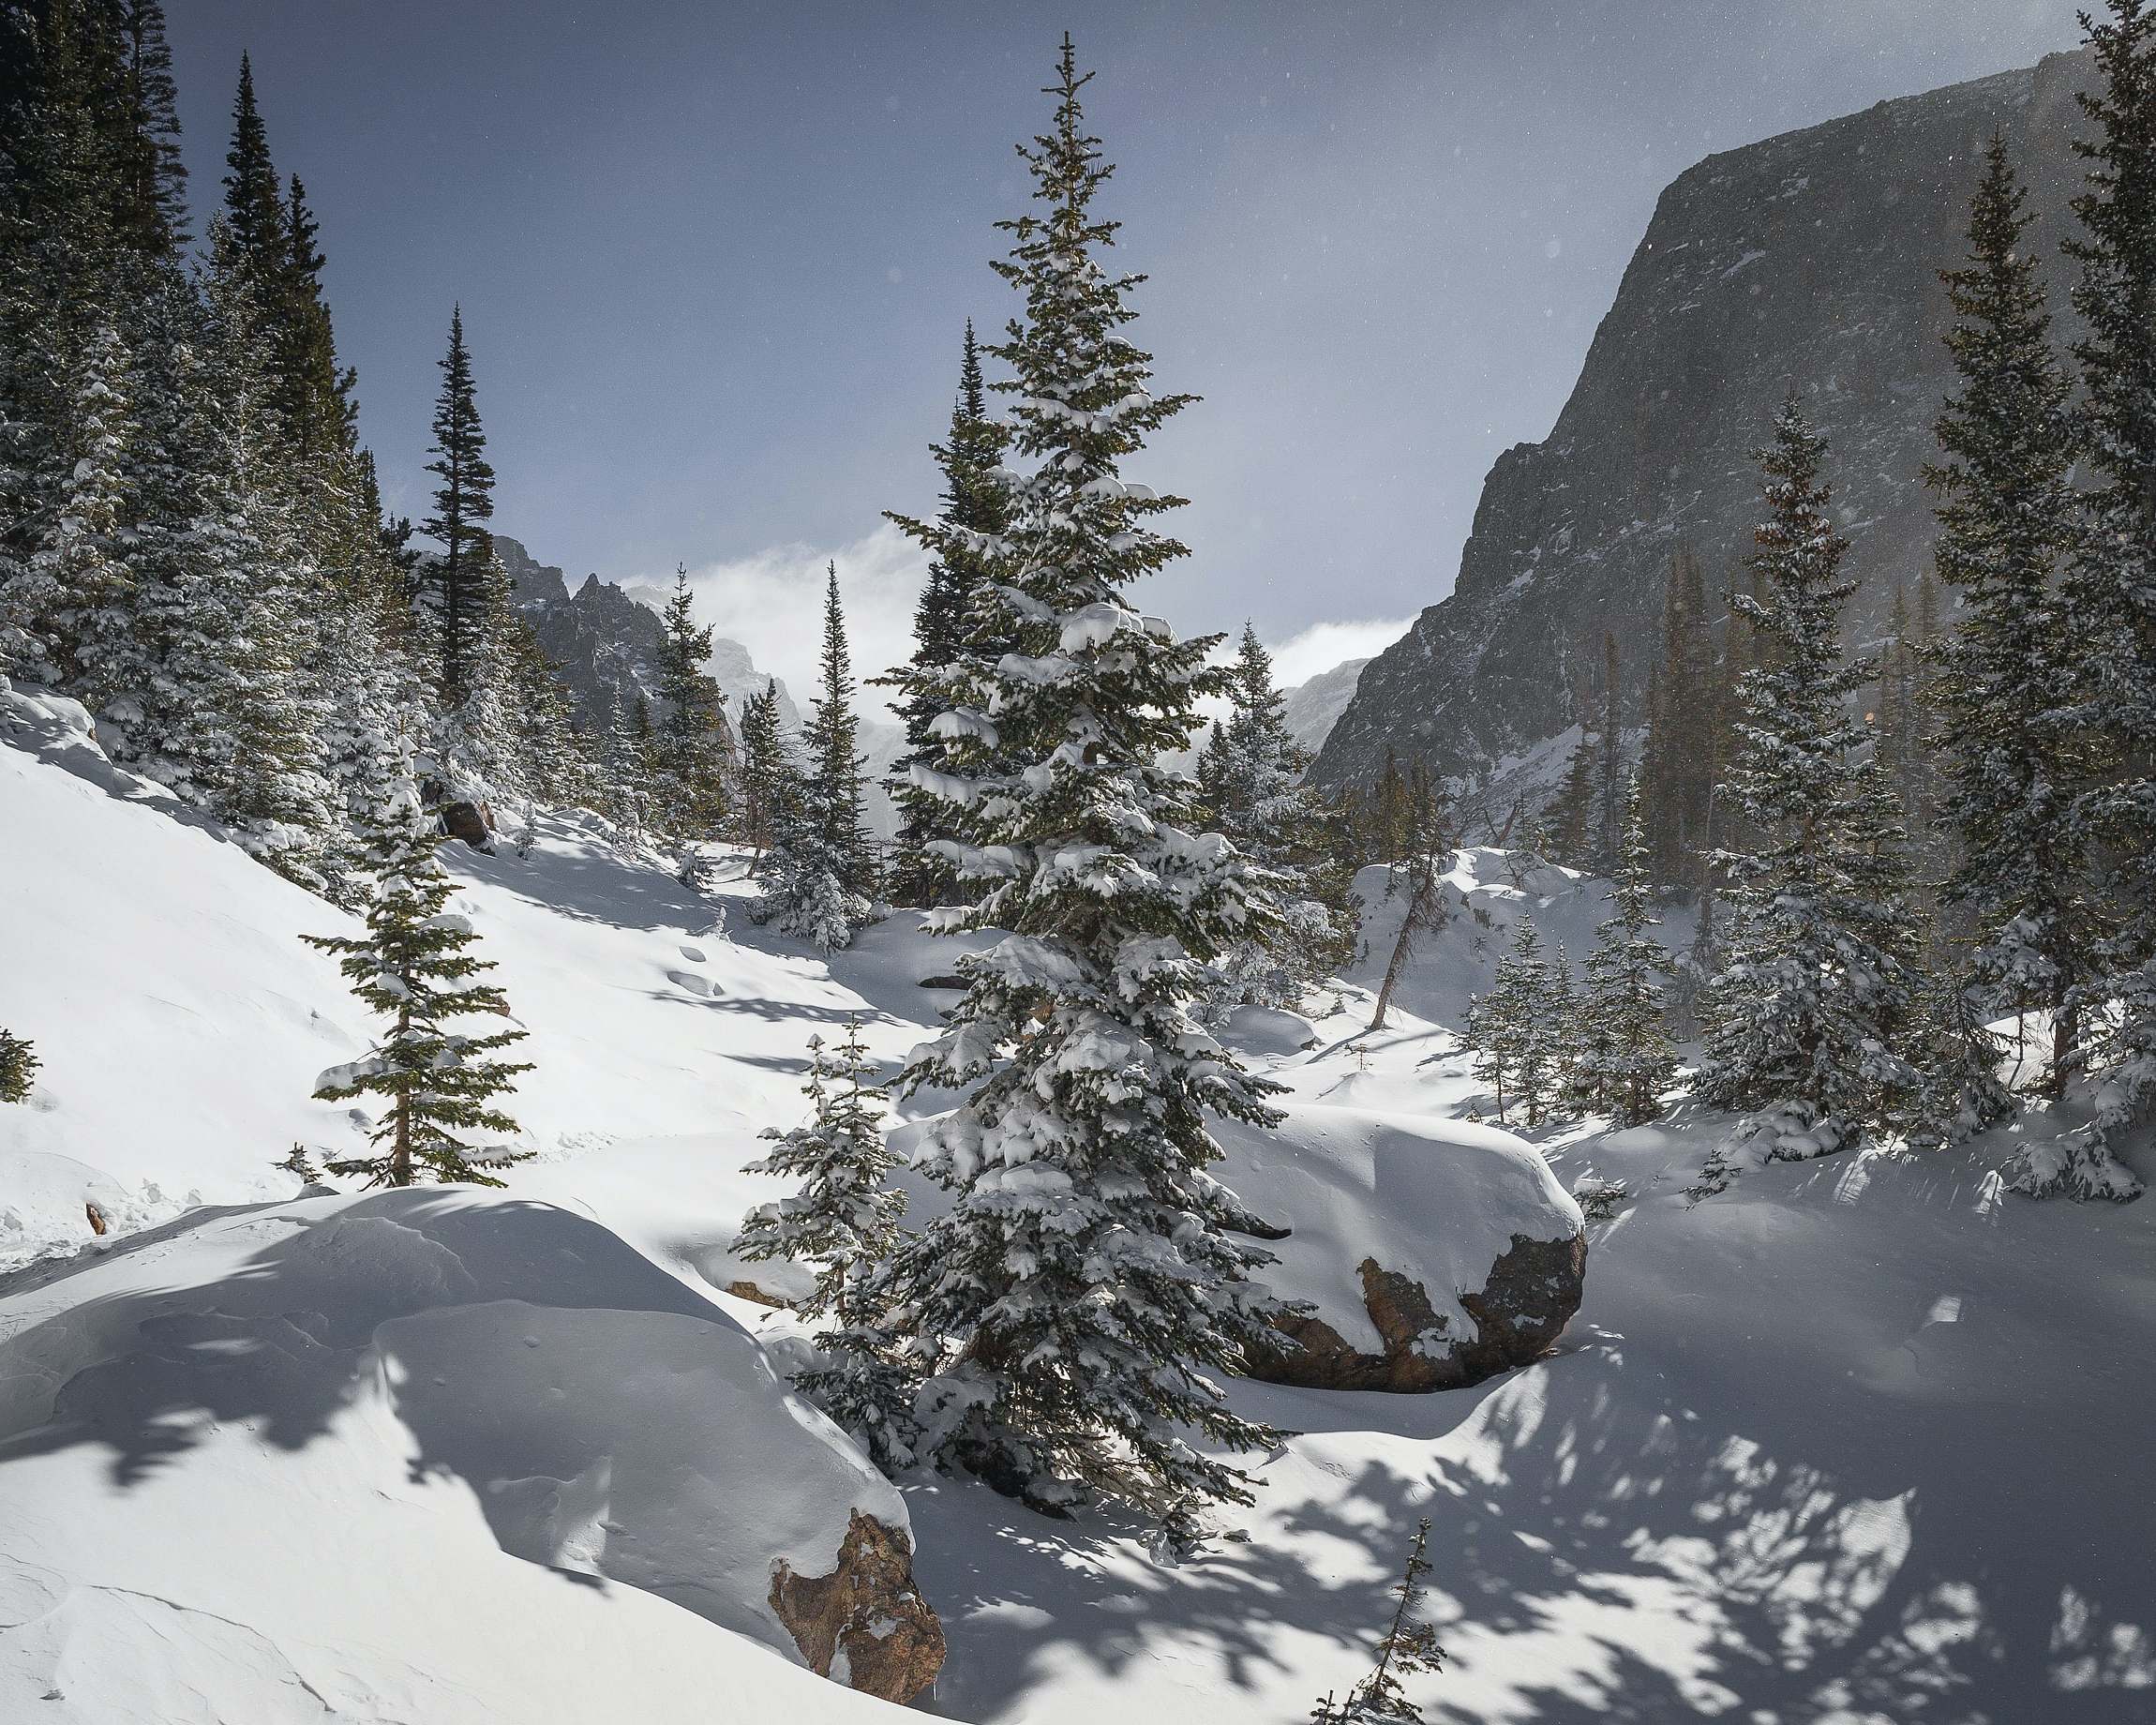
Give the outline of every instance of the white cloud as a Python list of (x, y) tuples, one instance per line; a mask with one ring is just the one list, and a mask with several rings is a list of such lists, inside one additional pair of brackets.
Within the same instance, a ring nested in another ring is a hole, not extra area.
[[(771, 546), (746, 557), (704, 565), (690, 572), (699, 621), (747, 648), (758, 669), (778, 675), (804, 711), (816, 684), (826, 564), (835, 561), (856, 673), (862, 681), (904, 661), (911, 652), (913, 611), (928, 565), (925, 553), (887, 521), (849, 545), (826, 548), (798, 542)], [(1413, 619), (1330, 622), (1314, 624), (1272, 646), (1277, 686), (1287, 689), (1346, 660), (1370, 657), (1405, 635)], [(1219, 664), (1232, 661), (1236, 638), (1232, 631), (1211, 655)], [(878, 690), (862, 691), (862, 712), (881, 717)]]
[[(926, 554), (887, 521), (850, 545), (824, 548), (797, 542), (771, 547), (744, 558), (710, 564), (690, 571), (699, 622), (711, 624), (717, 636), (744, 644), (758, 668), (780, 677), (803, 711), (816, 687), (827, 563), (834, 562), (856, 675), (864, 680), (904, 661), (910, 652), (913, 609), (926, 574)], [(877, 712), (881, 691), (863, 691), (862, 711)]]
[(1278, 645), (1270, 645), (1277, 686), (1290, 688), (1346, 661), (1371, 657), (1404, 637), (1415, 619), (1325, 622), (1310, 626)]

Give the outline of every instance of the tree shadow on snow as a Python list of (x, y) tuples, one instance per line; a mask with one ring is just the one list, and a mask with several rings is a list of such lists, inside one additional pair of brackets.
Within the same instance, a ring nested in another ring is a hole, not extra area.
[[(431, 1310), (518, 1300), (538, 1308), (666, 1312), (738, 1329), (735, 1322), (593, 1222), (546, 1204), (474, 1198), (459, 1189), (412, 1189), (362, 1198), (321, 1218), (299, 1218), (299, 1230), (272, 1238), (231, 1273), (207, 1282), (124, 1291), (79, 1303), (0, 1342), (0, 1463), (82, 1444), (105, 1448), (113, 1484), (128, 1488), (182, 1461), (217, 1426), (244, 1424), (269, 1445), (294, 1451), (320, 1438), (381, 1367), (377, 1334), (386, 1326)], [(191, 1213), (98, 1256), (97, 1265), (203, 1230), (248, 1229), (276, 1205)]]
[(955, 1718), (1020, 1715), (1028, 1693), (1077, 1661), (1111, 1673), (1164, 1657), (1254, 1696), (1288, 1675), (1278, 1628), (1288, 1625), (1337, 1646), (1337, 1667), (1309, 1688), (1343, 1689), (1366, 1669), (1416, 1518), (1432, 1518), (1428, 1615), (1452, 1654), (1447, 1672), (1415, 1688), (1433, 1724), (1479, 1725), (1493, 1717), (1555, 1725), (1663, 1725), (1684, 1718), (1985, 1725), (2140, 1725), (2156, 1709), (2156, 1658), (2149, 1601), (2156, 1597), (2156, 1501), (2137, 1485), (2115, 1493), (2088, 1489), (2088, 1470), (2113, 1457), (2119, 1432), (2023, 1433), (2016, 1467), (1949, 1402), (1899, 1403), (1889, 1419), (1860, 1387), (1779, 1412), (1773, 1448), (1656, 1388), (1659, 1373), (1624, 1372), (1622, 1343), (1606, 1339), (1483, 1388), (1425, 1397), (1340, 1396), (1238, 1385), (1242, 1410), (1305, 1432), (1286, 1461), (1266, 1464), (1256, 1508), (1225, 1515), (1252, 1528), (1251, 1543), (1215, 1542), (1200, 1560), (1172, 1568), (1146, 1564), (1112, 1522), (1050, 1523), (967, 1484), (915, 1498), (924, 1590), (943, 1613), (953, 1649), (936, 1701)]

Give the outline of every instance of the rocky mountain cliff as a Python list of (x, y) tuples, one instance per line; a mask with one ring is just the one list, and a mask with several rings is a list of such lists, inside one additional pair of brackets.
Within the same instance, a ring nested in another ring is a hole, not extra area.
[(2090, 80), (2085, 55), (2052, 55), (2037, 67), (1937, 90), (1704, 159), (1666, 188), (1550, 439), (1505, 451), (1487, 477), (1452, 595), (1424, 611), (1408, 635), (1369, 664), (1311, 771), (1325, 786), (1374, 778), (1388, 744), (1465, 782), (1490, 778), (1573, 723), (1576, 677), (1613, 629), (1624, 655), (1626, 718), (1637, 722), (1671, 553), (1688, 544), (1718, 582), (1740, 574), (1759, 509), (1752, 450), (1764, 441), (1774, 406), (1793, 387), (1831, 440), (1828, 469), (1861, 588), (1850, 613), (1852, 634), (1875, 634), (1897, 582), (1913, 581), (1926, 559), (1933, 527), (1920, 469), (1936, 452), (1930, 427), (1952, 377), (1941, 338), (1949, 314), (1938, 270), (1959, 262), (1982, 147), (1995, 130), (2003, 133), (2030, 188), (2031, 241), (2053, 262), (2054, 311), (2066, 325), (2065, 270), (2057, 254), (2081, 173), (2069, 142), (2084, 125), (2074, 94)]
[[(663, 636), (659, 609), (668, 595), (651, 587), (627, 591), (592, 574), (572, 592), (561, 568), (538, 563), (518, 540), (497, 533), (492, 542), (512, 585), (515, 602), (532, 622), (540, 643), (575, 696), (579, 727), (603, 730), (610, 722), (614, 699), (656, 697), (658, 655)], [(755, 667), (745, 647), (732, 640), (717, 639), (707, 666), (727, 698), (728, 719), (737, 722), (745, 696), (763, 690), (767, 677)], [(788, 727), (799, 727), (799, 716), (782, 682), (779, 693), (781, 718)]]
[(1367, 657), (1347, 660), (1283, 691), (1283, 717), (1289, 733), (1299, 745), (1314, 754), (1322, 747), (1352, 697), (1362, 670), (1370, 662)]

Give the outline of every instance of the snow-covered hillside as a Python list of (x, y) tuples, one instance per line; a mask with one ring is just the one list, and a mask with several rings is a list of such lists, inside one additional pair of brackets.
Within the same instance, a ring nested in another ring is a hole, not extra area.
[(1718, 1123), (1701, 1116), (1622, 1134), (1556, 1127), (1533, 1147), (1466, 1118), (1488, 1109), (1447, 1028), (1523, 913), (1580, 960), (1602, 912), (1595, 884), (1495, 851), (1460, 852), (1386, 1030), (1360, 1035), (1400, 910), (1366, 874), (1368, 957), (1312, 1018), (1248, 1014), (1234, 1038), (1287, 1091), (1282, 1132), (1235, 1133), (1225, 1177), (1282, 1238), (1276, 1279), (1364, 1347), (1359, 1258), (1420, 1276), (1445, 1314), (1515, 1235), (1575, 1225), (1565, 1191), (1588, 1176), (1627, 1191), (1590, 1231), (1585, 1305), (1553, 1357), (1470, 1389), (1410, 1396), (1236, 1384), (1237, 1407), (1303, 1434), (1250, 1462), (1264, 1485), (1197, 1558), (1171, 1565), (1115, 1518), (1051, 1523), (966, 1480), (879, 1481), (779, 1376), (800, 1351), (792, 1314), (726, 1292), (742, 1281), (786, 1295), (786, 1268), (736, 1258), (734, 1227), (774, 1183), (741, 1172), (762, 1126), (797, 1123), (805, 1039), (858, 1016), (875, 1058), (892, 1063), (934, 1024), (954, 949), (891, 920), (828, 964), (737, 916), (614, 854), (596, 822), (554, 817), (494, 857), (446, 851), (535, 1062), (513, 1105), (532, 1150), (507, 1190), (306, 1197), (275, 1163), (293, 1143), (347, 1150), (357, 1131), (345, 1110), (307, 1100), (318, 1070), (353, 1057), (367, 1028), (329, 960), (297, 939), (346, 921), (114, 775), (53, 706), (22, 702), (0, 754), (0, 1024), (35, 1039), (45, 1064), (29, 1105), (0, 1107), (0, 1247), (19, 1268), (0, 1287), (0, 1717), (84, 1721), (854, 1719), (884, 1706), (805, 1672), (771, 1599), (771, 1560), (825, 1574), (856, 1508), (913, 1532), (913, 1575), (949, 1646), (928, 1709), (977, 1721), (1293, 1721), (1360, 1672), (1416, 1517), (1431, 1517), (1432, 1611), (1450, 1658), (1414, 1693), (1445, 1725), (1610, 1719), (2138, 1721), (2156, 1702), (2156, 1503), (2119, 1489), (2156, 1399), (2144, 1359), (2156, 1316), (2156, 1208), (2008, 1201), (1987, 1175), (2011, 1147), (1751, 1170), (1716, 1197), (1690, 1196)]

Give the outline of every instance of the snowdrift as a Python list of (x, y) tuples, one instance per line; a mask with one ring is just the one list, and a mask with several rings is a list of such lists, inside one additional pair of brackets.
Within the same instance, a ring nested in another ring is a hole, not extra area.
[[(779, 1384), (757, 1343), (732, 1320), (594, 1223), (551, 1207), (456, 1188), (196, 1213), (111, 1251), (19, 1271), (0, 1296), (0, 1522), (13, 1530), (0, 1557), (0, 1717), (157, 1722), (329, 1718), (457, 1719), (710, 1718), (715, 1687), (753, 1717), (870, 1718), (875, 1706), (796, 1666), (795, 1629), (773, 1609), (773, 1574), (831, 1575), (861, 1517), (906, 1539), (904, 1501), (826, 1420)], [(942, 1644), (934, 1616), (909, 1587), (853, 1600), (853, 1678), (880, 1657), (888, 1692), (909, 1697), (932, 1676)]]

